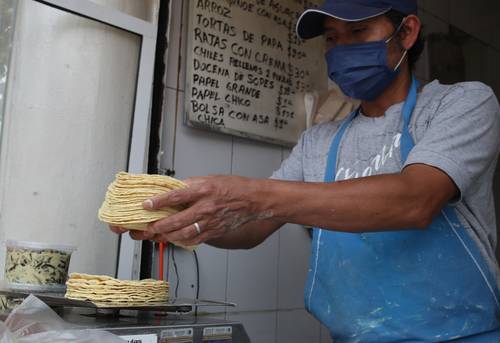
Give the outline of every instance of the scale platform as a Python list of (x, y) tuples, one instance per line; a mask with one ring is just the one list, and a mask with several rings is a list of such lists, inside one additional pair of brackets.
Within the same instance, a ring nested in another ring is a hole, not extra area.
[[(89, 301), (83, 301), (66, 299), (62, 294), (32, 293), (49, 306), (55, 308), (57, 312), (66, 322), (77, 325), (83, 329), (98, 329), (107, 331), (119, 336), (132, 343), (243, 343), (250, 343), (250, 339), (241, 323), (223, 319), (224, 313), (212, 315), (223, 317), (220, 319), (194, 315), (193, 309), (208, 306), (212, 307), (217, 306), (225, 307), (230, 306), (237, 306), (233, 303), (207, 300), (181, 298), (173, 299), (168, 302), (142, 306), (99, 307)], [(12, 298), (26, 298), (30, 293), (6, 290), (0, 290), (0, 294)]]
[(114, 311), (127, 310), (152, 311), (159, 312), (177, 312), (184, 313), (193, 311), (193, 308), (210, 306), (235, 307), (236, 303), (200, 299), (178, 298), (169, 299), (169, 302), (153, 303), (143, 305), (123, 306), (125, 305), (107, 306), (98, 306), (90, 301), (68, 299), (64, 297), (64, 294), (50, 293), (25, 292), (10, 290), (4, 290), (0, 289), (0, 295), (3, 295), (9, 298), (25, 298), (31, 294), (35, 295), (38, 298), (51, 307), (66, 307), (89, 308), (100, 310), (116, 310)]

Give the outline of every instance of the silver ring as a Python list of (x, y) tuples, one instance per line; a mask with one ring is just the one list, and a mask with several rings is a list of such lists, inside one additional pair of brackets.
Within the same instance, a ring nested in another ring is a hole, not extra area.
[(194, 225), (197, 235), (200, 235), (201, 233), (201, 228), (198, 222), (196, 222), (192, 225)]

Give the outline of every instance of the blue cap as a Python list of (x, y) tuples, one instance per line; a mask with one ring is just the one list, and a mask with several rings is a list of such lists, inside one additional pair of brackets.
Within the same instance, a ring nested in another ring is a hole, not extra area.
[(298, 36), (303, 39), (309, 39), (323, 34), (324, 30), (324, 17), (327, 16), (346, 21), (360, 21), (381, 15), (391, 10), (394, 10), (404, 14), (417, 14), (417, 0), (326, 0), (320, 7), (306, 10), (302, 14), (298, 20), (296, 28)]

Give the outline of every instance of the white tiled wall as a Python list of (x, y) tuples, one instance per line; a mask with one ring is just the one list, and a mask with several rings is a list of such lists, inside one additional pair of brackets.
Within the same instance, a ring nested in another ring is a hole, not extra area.
[[(434, 14), (437, 17), (443, 21), (448, 22), (450, 18), (450, 9), (452, 0), (419, 0), (419, 6), (429, 12)], [(455, 3), (457, 1), (452, 1)]]
[[(480, 1), (468, 0), (419, 0), (419, 15), (424, 26), (424, 34), (437, 33), (445, 33), (449, 31), (450, 25), (470, 35), (475, 38), (475, 42), (467, 50), (466, 62), (467, 66), (467, 76), (474, 79), (484, 82), (492, 87), (498, 96), (500, 96), (500, 64), (498, 63), (500, 55), (500, 36), (496, 28), (500, 15), (500, 2), (495, 0), (484, 0)], [(424, 58), (421, 63), (425, 64)]]
[(277, 336), (276, 328), (277, 316), (277, 311), (269, 311), (267, 312), (242, 312), (236, 313), (232, 312), (228, 313), (227, 318), (236, 321), (243, 323), (252, 343), (265, 343), (276, 342)]
[[(288, 311), (279, 311), (277, 314), (277, 342), (297, 343), (316, 342), (320, 342), (321, 332), (320, 324), (308, 313), (304, 310), (290, 310)], [(315, 330), (311, 330), (311, 328), (315, 328)]]
[(307, 233), (301, 226), (289, 224), (280, 230), (280, 246), (278, 260), (278, 309), (294, 309), (303, 307), (303, 289), (307, 274), (310, 250), (310, 246), (303, 243), (309, 240)]
[(255, 249), (245, 250), (230, 251), (228, 261), (229, 266), (227, 276), (228, 281), (227, 298), (238, 303), (238, 311), (277, 310), (277, 305), (278, 265), (277, 261), (279, 252), (279, 234), (276, 233)]

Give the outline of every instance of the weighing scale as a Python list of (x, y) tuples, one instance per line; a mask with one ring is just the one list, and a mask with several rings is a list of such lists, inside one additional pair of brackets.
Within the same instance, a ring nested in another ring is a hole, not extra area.
[[(242, 324), (238, 322), (193, 315), (194, 309), (208, 306), (235, 307), (234, 303), (195, 299), (180, 298), (172, 299), (165, 303), (158, 303), (151, 305), (143, 306), (97, 307), (93, 302), (66, 299), (63, 294), (33, 294), (57, 312), (62, 319), (69, 323), (81, 326), (84, 329), (98, 329), (107, 331), (119, 336), (131, 343), (250, 343), (250, 340)], [(0, 294), (14, 299), (28, 297), (28, 293), (6, 290), (0, 290)], [(0, 316), (0, 320), (4, 320), (8, 315)]]

